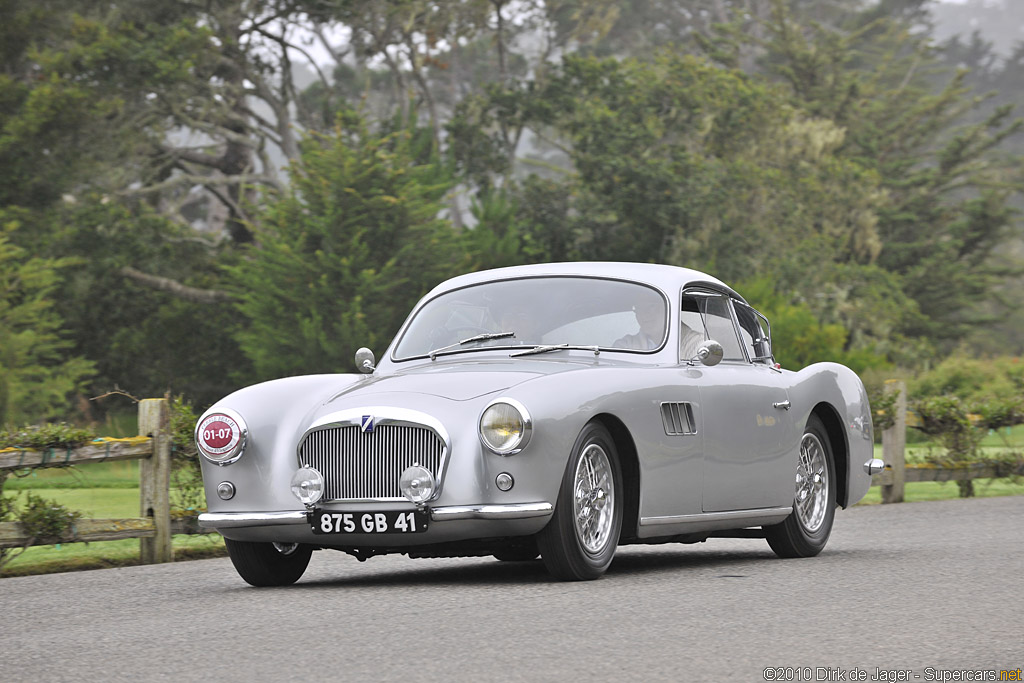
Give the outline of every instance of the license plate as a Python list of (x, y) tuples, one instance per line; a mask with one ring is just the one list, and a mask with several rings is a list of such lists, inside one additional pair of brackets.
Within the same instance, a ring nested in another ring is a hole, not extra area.
[(420, 533), (427, 531), (428, 517), (427, 511), (419, 511), (347, 512), (335, 512), (319, 509), (315, 509), (312, 516), (312, 531), (317, 534), (397, 534)]

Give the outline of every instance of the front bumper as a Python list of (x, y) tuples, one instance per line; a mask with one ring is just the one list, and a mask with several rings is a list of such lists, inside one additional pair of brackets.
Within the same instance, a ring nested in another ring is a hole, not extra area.
[[(546, 502), (495, 505), (448, 506), (429, 508), (431, 520), (438, 522), (460, 520), (513, 520), (549, 517), (553, 512), (553, 504)], [(272, 512), (204, 513), (199, 515), (199, 527), (213, 529), (230, 529), (298, 525), (309, 525), (307, 511), (296, 511)]]

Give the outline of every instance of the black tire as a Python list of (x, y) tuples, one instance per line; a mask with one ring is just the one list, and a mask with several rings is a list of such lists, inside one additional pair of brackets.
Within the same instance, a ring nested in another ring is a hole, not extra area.
[[(836, 505), (836, 486), (834, 456), (823, 424), (817, 416), (811, 414), (801, 439), (793, 511), (782, 523), (764, 527), (769, 545), (778, 556), (784, 558), (813, 557), (820, 553), (827, 543), (833, 524)], [(824, 477), (820, 482), (814, 477)], [(806, 493), (805, 497), (800, 497), (802, 492)]]
[(250, 542), (225, 539), (225, 544), (230, 558), (236, 570), (243, 580), (256, 587), (284, 586), (293, 584), (302, 576), (309, 562), (314, 547), (303, 544), (278, 544), (267, 542)]
[[(599, 423), (591, 422), (586, 425), (577, 439), (566, 467), (552, 518), (548, 524), (537, 536), (538, 547), (545, 565), (550, 574), (561, 580), (591, 580), (601, 577), (612, 562), (618, 544), (622, 523), (624, 490), (622, 484), (621, 467), (613, 439), (607, 429)], [(584, 477), (579, 488), (577, 482), (581, 473)], [(577, 504), (583, 514), (577, 516)], [(587, 518), (582, 522), (576, 521), (583, 516)]]

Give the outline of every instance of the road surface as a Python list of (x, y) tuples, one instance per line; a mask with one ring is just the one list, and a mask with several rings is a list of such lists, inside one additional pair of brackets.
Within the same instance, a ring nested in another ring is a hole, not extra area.
[(339, 552), (316, 552), (304, 578), (289, 589), (255, 589), (240, 581), (227, 558), (0, 580), (0, 681), (549, 681), (980, 680), (1024, 665), (1024, 496), (863, 507), (838, 512), (830, 544), (819, 558), (777, 560), (763, 540), (715, 539), (701, 544), (623, 547), (607, 575), (596, 582), (562, 583), (549, 580), (541, 563), (502, 563), (489, 558), (411, 560), (402, 556), (377, 557), (363, 563)]

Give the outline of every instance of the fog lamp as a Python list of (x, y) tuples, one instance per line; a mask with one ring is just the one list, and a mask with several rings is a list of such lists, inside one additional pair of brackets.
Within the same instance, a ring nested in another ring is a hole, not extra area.
[(217, 489), (217, 493), (220, 499), (225, 500), (229, 500), (234, 497), (236, 490), (234, 484), (228, 481), (225, 481), (218, 484)]
[(402, 495), (415, 504), (420, 504), (430, 499), (435, 492), (436, 484), (431, 472), (420, 465), (412, 465), (404, 470), (401, 475), (399, 484)]
[(291, 492), (305, 505), (310, 505), (320, 500), (323, 494), (324, 484), (324, 478), (318, 470), (308, 466), (303, 466), (296, 471), (291, 480)]

